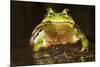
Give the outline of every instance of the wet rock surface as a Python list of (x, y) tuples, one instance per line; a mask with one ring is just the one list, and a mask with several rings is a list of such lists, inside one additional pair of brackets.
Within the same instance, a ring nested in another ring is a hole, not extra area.
[(39, 52), (33, 52), (32, 49), (34, 47), (28, 47), (30, 46), (26, 44), (26, 46), (24, 47), (20, 47), (19, 51), (16, 47), (16, 50), (12, 50), (13, 52), (13, 54), (11, 54), (11, 65), (12, 67), (15, 66), (19, 66), (34, 65), (49, 64), (54, 64), (69, 63), (84, 62), (88, 62), (95, 61), (95, 47), (94, 43), (90, 43), (89, 46), (88, 52), (86, 49), (84, 52), (80, 52), (82, 45), (81, 47), (81, 43), (79, 43), (75, 45), (62, 45), (62, 44), (51, 46), (50, 47), (46, 49), (42, 48)]
[(33, 52), (33, 64), (53, 64), (68, 63), (83, 62), (95, 61), (95, 53), (94, 48), (89, 48), (89, 49), (82, 52), (80, 52), (82, 46), (78, 44), (79, 45), (63, 45), (59, 44), (59, 45), (50, 46), (49, 48), (45, 49), (42, 48), (39, 52)]

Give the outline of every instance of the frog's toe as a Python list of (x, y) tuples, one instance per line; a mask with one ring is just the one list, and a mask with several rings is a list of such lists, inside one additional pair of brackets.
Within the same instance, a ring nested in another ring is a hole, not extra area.
[(85, 50), (85, 48), (82, 48), (80, 52), (86, 51)]
[(86, 50), (88, 50), (88, 48), (82, 48), (80, 52), (82, 52)]

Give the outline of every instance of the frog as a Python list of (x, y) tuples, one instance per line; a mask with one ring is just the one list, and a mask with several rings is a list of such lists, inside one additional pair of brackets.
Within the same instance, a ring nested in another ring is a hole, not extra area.
[(80, 52), (82, 52), (86, 50), (88, 50), (88, 44), (89, 42), (86, 36), (79, 28), (79, 27), (75, 22), (71, 15), (68, 14), (69, 10), (68, 8), (63, 9), (62, 12), (56, 12), (51, 8), (47, 8), (47, 13), (41, 23), (37, 25), (33, 31), (32, 30), (32, 34), (30, 40), (30, 44), (34, 45), (33, 46), (33, 50), (34, 52), (38, 52), (41, 48), (47, 48), (53, 45), (61, 44), (62, 45), (74, 44), (78, 42), (80, 40), (82, 44), (82, 46), (80, 50)]

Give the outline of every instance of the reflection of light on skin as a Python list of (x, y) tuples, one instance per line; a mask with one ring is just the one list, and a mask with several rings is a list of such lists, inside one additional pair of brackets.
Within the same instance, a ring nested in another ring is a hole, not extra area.
[[(60, 21), (56, 20), (49, 20), (52, 22), (67, 22), (74, 23), (73, 20), (58, 20)], [(43, 22), (49, 21), (47, 20), (43, 20)]]
[(34, 39), (34, 43), (37, 43), (35, 42), (39, 40), (37, 39), (39, 39), (41, 34), (43, 33), (39, 32), (38, 36)]
[(79, 39), (79, 38), (75, 36), (77, 35), (74, 35), (72, 40), (71, 43), (76, 43)]
[(43, 38), (43, 42), (42, 47), (46, 48), (51, 45)]

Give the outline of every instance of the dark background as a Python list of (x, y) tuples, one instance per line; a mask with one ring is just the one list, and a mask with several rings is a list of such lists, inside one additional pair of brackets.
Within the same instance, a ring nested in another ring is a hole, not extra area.
[(33, 64), (32, 61), (33, 63), (32, 54), (32, 48), (29, 44), (29, 40), (32, 32), (35, 27), (40, 23), (41, 23), (41, 22), (44, 17), (46, 13), (46, 9), (50, 7), (56, 11), (56, 12), (60, 12), (64, 9), (67, 8), (71, 11), (69, 11), (70, 14), (83, 32), (85, 33), (90, 42), (94, 43), (95, 45), (95, 6), (84, 5), (80, 5), (62, 4), (46, 3), (32, 2), (27, 2), (15, 1), (11, 1), (11, 65), (29, 65)]

